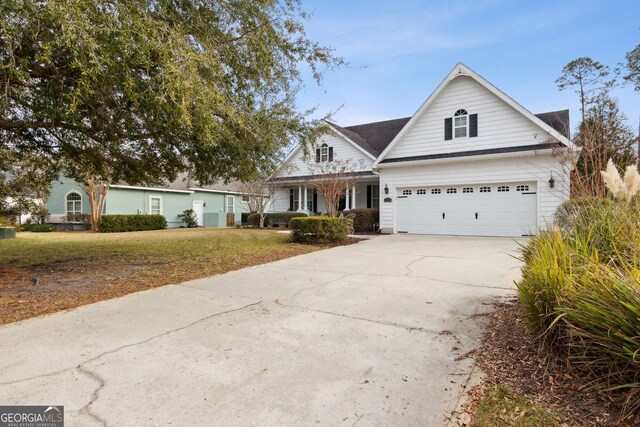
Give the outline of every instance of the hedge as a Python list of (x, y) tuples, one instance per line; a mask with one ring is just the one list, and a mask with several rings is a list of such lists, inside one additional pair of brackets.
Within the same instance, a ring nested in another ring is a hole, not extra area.
[(241, 215), (241, 224), (247, 224), (248, 220), (248, 216), (249, 217), (251, 213), (247, 212), (242, 212)]
[[(265, 221), (264, 226), (279, 227), (285, 228), (289, 227), (289, 223), (292, 218), (301, 217), (306, 217), (307, 215), (303, 213), (299, 212), (275, 212), (273, 213), (267, 213), (265, 217)], [(247, 225), (255, 227), (259, 227), (260, 215), (259, 213), (253, 213), (248, 216), (247, 221)]]
[(36, 224), (31, 226), (29, 231), (34, 232), (49, 232), (54, 231), (57, 229), (55, 225), (49, 224)]
[(99, 232), (121, 232), (140, 231), (164, 229), (167, 228), (167, 223), (166, 219), (163, 215), (147, 214), (130, 214), (128, 215), (103, 215), (101, 221), (99, 228)]
[(342, 211), (337, 213), (340, 214), (346, 215), (351, 214), (355, 214), (353, 221), (354, 232), (371, 232), (376, 231), (376, 227), (379, 223), (379, 209), (365, 208), (357, 208), (346, 211)]
[(292, 241), (303, 243), (316, 243), (335, 242), (344, 240), (348, 234), (348, 229), (353, 220), (341, 218), (335, 218), (324, 216), (314, 216), (312, 217), (300, 217), (291, 219), (289, 226), (292, 232), (291, 237)]

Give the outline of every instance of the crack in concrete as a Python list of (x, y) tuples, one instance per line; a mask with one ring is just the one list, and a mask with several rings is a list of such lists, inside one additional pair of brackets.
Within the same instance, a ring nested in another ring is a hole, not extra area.
[(108, 425), (105, 420), (104, 420), (91, 410), (90, 407), (99, 397), (99, 393), (105, 386), (105, 380), (96, 373), (91, 371), (85, 367), (81, 364), (76, 367), (79, 372), (87, 376), (98, 383), (97, 387), (92, 393), (89, 402), (81, 408), (78, 412), (83, 413), (99, 422), (102, 426), (107, 427)]
[(427, 329), (422, 327), (415, 327), (401, 324), (396, 322), (377, 320), (337, 313), (327, 311), (308, 308), (299, 306), (280, 303), (281, 306), (299, 310), (319, 313), (338, 317), (342, 317), (357, 320), (363, 321), (389, 326), (400, 328), (409, 331), (414, 331), (427, 333), (435, 335), (442, 335), (443, 331), (439, 331)]
[[(256, 302), (245, 305), (238, 308), (215, 313), (196, 320), (186, 325), (166, 331), (138, 342), (127, 344), (116, 348), (112, 350), (106, 351), (95, 356), (80, 363), (78, 366), (82, 366), (95, 361), (107, 355), (113, 354), (127, 348), (138, 346), (168, 335), (178, 332), (215, 317), (243, 310), (250, 307), (259, 305), (263, 303), (263, 299)], [(8, 385), (45, 377), (53, 376), (71, 371), (79, 367), (75, 367), (62, 370), (13, 381), (0, 383), (0, 385)]]

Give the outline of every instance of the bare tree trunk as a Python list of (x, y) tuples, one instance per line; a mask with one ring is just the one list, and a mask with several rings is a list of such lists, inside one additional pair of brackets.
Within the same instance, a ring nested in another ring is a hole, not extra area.
[(91, 231), (98, 231), (100, 224), (103, 210), (105, 205), (106, 197), (110, 183), (94, 178), (89, 178), (84, 185), (84, 189), (88, 197), (91, 211)]

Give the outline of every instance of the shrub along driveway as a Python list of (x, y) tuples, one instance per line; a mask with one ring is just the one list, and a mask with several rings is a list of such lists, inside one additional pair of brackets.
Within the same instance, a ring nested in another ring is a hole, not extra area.
[(6, 350), (0, 353), (0, 401), (4, 404), (63, 404), (69, 425), (155, 425), (159, 424), (228, 425), (300, 425), (333, 424), (443, 425), (445, 414), (454, 409), (473, 370), (473, 361), (463, 356), (477, 344), (483, 327), (474, 314), (489, 311), (495, 298), (513, 294), (512, 281), (519, 276), (519, 262), (510, 256), (518, 245), (508, 239), (419, 236), (381, 236), (359, 244), (322, 251), (212, 277), (146, 291), (64, 312), (0, 327), (0, 341)]

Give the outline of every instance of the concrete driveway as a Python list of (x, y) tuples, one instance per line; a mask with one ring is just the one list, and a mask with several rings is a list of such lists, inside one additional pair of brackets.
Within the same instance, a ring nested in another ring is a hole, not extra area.
[(64, 405), (67, 426), (188, 425), (444, 425), (444, 415), (455, 408), (473, 369), (472, 359), (455, 360), (478, 344), (483, 322), (472, 315), (490, 310), (495, 298), (514, 295), (513, 281), (519, 277), (519, 262), (509, 255), (517, 252), (517, 244), (511, 239), (398, 235), (382, 236), (355, 245), (327, 250), (217, 276), (151, 290), (65, 312), (0, 327), (0, 404)]

